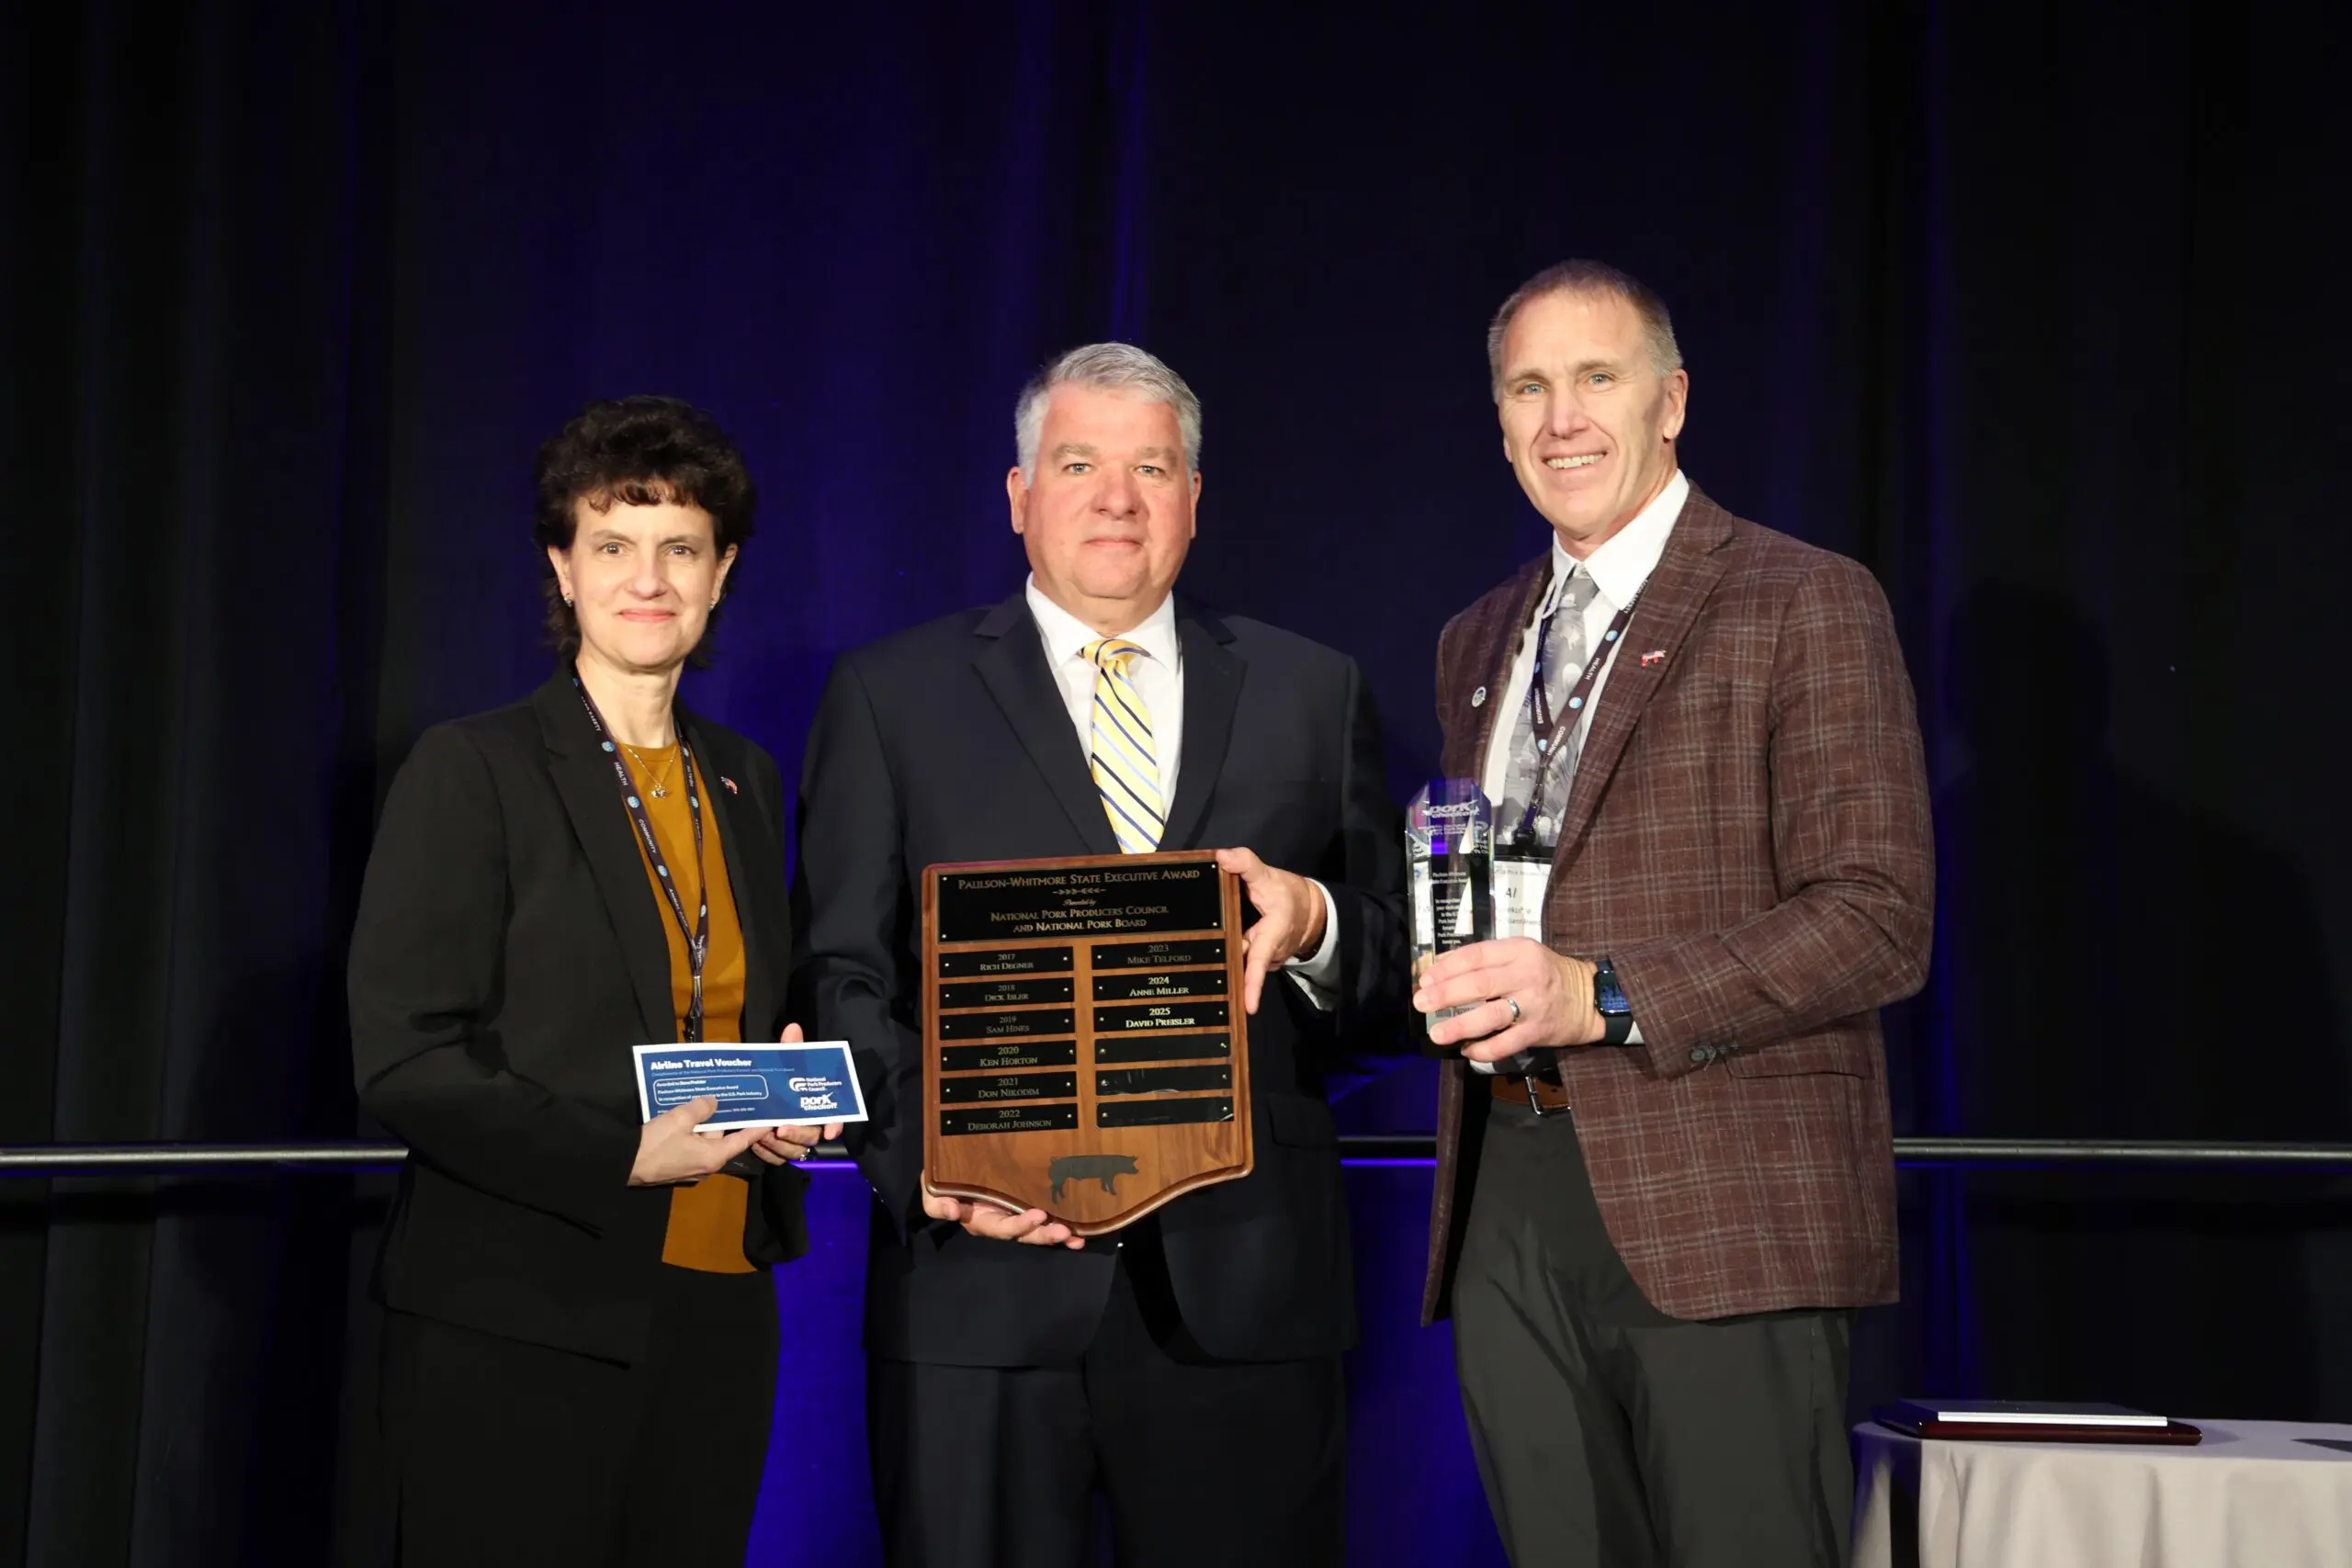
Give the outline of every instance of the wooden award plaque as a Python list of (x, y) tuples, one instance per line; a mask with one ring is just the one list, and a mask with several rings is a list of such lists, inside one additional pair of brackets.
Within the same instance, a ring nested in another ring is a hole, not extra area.
[(922, 874), (925, 1184), (931, 1192), (1042, 1209), (1082, 1236), (1112, 1233), (1192, 1189), (1249, 1175), (1253, 1160), (1243, 981), (1240, 883), (1204, 851), (933, 865)]

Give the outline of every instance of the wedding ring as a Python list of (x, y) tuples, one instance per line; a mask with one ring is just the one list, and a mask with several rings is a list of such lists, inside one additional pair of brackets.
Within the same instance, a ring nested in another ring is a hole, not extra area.
[(1522, 1015), (1521, 1007), (1514, 998), (1507, 997), (1501, 998), (1510, 1010), (1511, 1018), (1510, 1021), (1513, 1026), (1520, 1022)]

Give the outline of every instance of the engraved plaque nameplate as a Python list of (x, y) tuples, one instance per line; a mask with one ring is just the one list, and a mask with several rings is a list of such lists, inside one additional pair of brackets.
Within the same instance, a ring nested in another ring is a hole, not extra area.
[(1096, 1092), (1099, 1097), (1122, 1096), (1173, 1092), (1193, 1093), (1227, 1089), (1230, 1084), (1230, 1066), (1223, 1065), (1142, 1068), (1125, 1068), (1096, 1073)]
[(1189, 942), (1140, 942), (1128, 944), (1094, 944), (1091, 955), (1091, 967), (1098, 973), (1130, 968), (1167, 968), (1207, 964), (1223, 965), (1226, 962), (1226, 943), (1219, 940)]
[(947, 1013), (937, 1018), (937, 1037), (943, 1040), (961, 1040), (1064, 1034), (1073, 1032), (1074, 1021), (1072, 1010), (1067, 1008), (979, 1013)]
[(1094, 1001), (1133, 1001), (1213, 997), (1222, 999), (1226, 994), (1224, 971), (1200, 969), (1176, 972), (1137, 971), (1107, 974), (1096, 973), (1091, 981)]
[(1227, 1097), (1209, 1099), (1107, 1100), (1097, 1106), (1096, 1122), (1099, 1128), (1121, 1128), (1232, 1122), (1234, 1102)]
[[(940, 1098), (944, 1104), (1001, 1103), (1015, 1101), (1073, 1099), (1077, 1096), (1076, 1073), (1064, 1071), (955, 1076), (943, 1078)], [(1222, 1085), (1204, 1085), (1205, 1089)]]
[(943, 953), (938, 956), (935, 972), (945, 978), (1018, 974), (1067, 973), (1072, 968), (1073, 949), (1066, 945)]
[(1061, 977), (1018, 978), (973, 982), (940, 986), (937, 1005), (942, 1010), (1018, 1007), (1073, 1000), (1073, 981), (1066, 976)]
[(1078, 1108), (1075, 1104), (1016, 1105), (942, 1111), (938, 1116), (941, 1135), (950, 1137), (1069, 1130), (1078, 1126)]
[(938, 1051), (939, 1069), (942, 1073), (990, 1072), (1037, 1066), (1072, 1066), (1077, 1062), (1078, 1043), (1072, 1038), (1055, 1041), (1010, 1040), (996, 1043), (941, 1047)]
[(1157, 1034), (1145, 1032), (1118, 1036), (1098, 1035), (1093, 1043), (1092, 1059), (1100, 1065), (1189, 1060), (1230, 1055), (1228, 1035)]
[(1193, 1031), (1226, 1028), (1228, 1010), (1223, 999), (1213, 1002), (1194, 1002), (1141, 1007), (1103, 1007), (1093, 1009), (1093, 1028), (1097, 1034), (1139, 1031)]

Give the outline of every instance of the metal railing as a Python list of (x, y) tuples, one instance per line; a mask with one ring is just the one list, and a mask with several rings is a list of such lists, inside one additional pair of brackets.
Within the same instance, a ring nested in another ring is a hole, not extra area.
[[(2352, 1171), (2352, 1145), (2079, 1139), (1900, 1138), (1894, 1141), (1896, 1164), (1905, 1168), (2207, 1168)], [(158, 1143), (107, 1145), (63, 1144), (0, 1147), (0, 1178), (58, 1178), (85, 1176), (184, 1177), (312, 1171), (333, 1174), (396, 1169), (408, 1154), (398, 1143), (336, 1142), (241, 1144)], [(1350, 1163), (1419, 1163), (1431, 1159), (1434, 1141), (1428, 1134), (1345, 1134), (1340, 1140), (1343, 1156)], [(839, 1144), (820, 1145), (815, 1165), (846, 1165), (846, 1157)]]

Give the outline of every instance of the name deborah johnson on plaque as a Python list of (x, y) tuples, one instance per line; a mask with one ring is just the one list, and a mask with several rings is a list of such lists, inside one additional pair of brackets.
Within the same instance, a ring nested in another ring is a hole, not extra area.
[(1248, 1175), (1252, 1164), (1247, 1074), (1239, 878), (1220, 871), (1208, 852), (931, 866), (924, 873), (925, 1180), (933, 1192), (1040, 1209), (1085, 1236), (1118, 1229), (1187, 1190)]

